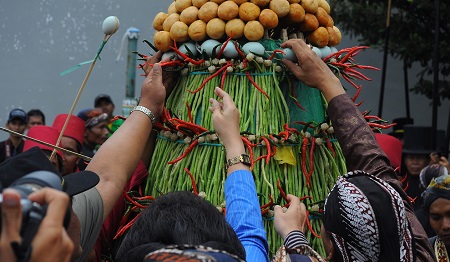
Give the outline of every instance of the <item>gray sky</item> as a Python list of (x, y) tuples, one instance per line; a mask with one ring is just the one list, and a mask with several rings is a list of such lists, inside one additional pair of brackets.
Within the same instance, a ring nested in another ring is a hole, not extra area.
[[(125, 96), (126, 56), (127, 40), (124, 44), (121, 59), (116, 61), (124, 34), (128, 28), (133, 27), (140, 29), (138, 52), (149, 53), (151, 49), (141, 41), (145, 39), (152, 40), (154, 32), (152, 26), (153, 17), (160, 11), (166, 11), (170, 1), (134, 0), (88, 0), (70, 1), (66, 0), (16, 1), (1, 0), (0, 11), (0, 75), (1, 79), (0, 112), (0, 126), (5, 126), (8, 111), (16, 107), (26, 110), (39, 107), (47, 116), (47, 124), (51, 125), (55, 116), (60, 113), (68, 113), (89, 67), (85, 65), (75, 71), (61, 77), (59, 73), (82, 62), (93, 59), (103, 39), (101, 27), (103, 20), (112, 14), (120, 19), (120, 29), (107, 43), (91, 75), (76, 107), (74, 113), (88, 107), (92, 107), (94, 98), (97, 94), (104, 93), (110, 94), (116, 105), (115, 114), (121, 114), (121, 104)], [(383, 114), (383, 118), (388, 120), (405, 115), (402, 63), (389, 58)], [(378, 110), (381, 71), (364, 72), (374, 80), (362, 83), (364, 87), (359, 100), (365, 100), (361, 107), (362, 110), (371, 110), (375, 115)], [(432, 111), (430, 101), (424, 97), (411, 94), (411, 114), (417, 125), (431, 125), (431, 117)], [(382, 68), (382, 54), (374, 49), (360, 53), (357, 57), (357, 62)], [(438, 113), (440, 129), (446, 129), (449, 110), (449, 102), (445, 100)], [(338, 49), (358, 45), (355, 41), (345, 36)], [(415, 84), (418, 67), (409, 72), (409, 85)], [(135, 95), (139, 96), (142, 78), (137, 74)], [(0, 140), (6, 139), (8, 134), (0, 131)]]

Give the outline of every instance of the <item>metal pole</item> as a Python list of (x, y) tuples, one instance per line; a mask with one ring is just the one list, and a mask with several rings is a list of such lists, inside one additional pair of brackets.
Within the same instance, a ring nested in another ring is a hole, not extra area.
[(135, 84), (136, 64), (136, 57), (137, 55), (132, 52), (137, 51), (137, 41), (139, 37), (139, 34), (140, 30), (136, 28), (132, 27), (127, 30), (128, 37), (128, 41), (127, 64), (127, 68), (126, 91), (126, 98), (134, 98), (135, 96)]
[(140, 30), (136, 28), (132, 27), (127, 29), (126, 35), (128, 38), (127, 61), (126, 79), (126, 83), (125, 98), (122, 102), (122, 116), (127, 117), (129, 116), (130, 112), (134, 107), (137, 103), (135, 97), (135, 89), (136, 67), (136, 61), (137, 55), (132, 52), (137, 51), (137, 44)]
[(434, 41), (433, 64), (433, 98), (432, 121), (432, 143), (431, 148), (436, 148), (437, 130), (437, 116), (438, 112), (437, 110), (439, 102), (439, 31), (440, 25), (439, 27), (440, 9), (440, 0), (435, 0), (435, 36)]
[(391, 8), (391, 0), (388, 1), (387, 15), (386, 24), (385, 39), (384, 54), (383, 58), (382, 75), (380, 93), (379, 103), (378, 114), (379, 117), (382, 117), (382, 113), (384, 98), (385, 83), (387, 64), (387, 60), (389, 41), (390, 24)]
[(410, 107), (409, 94), (409, 90), (408, 71), (406, 60), (404, 58), (403, 62), (404, 80), (404, 84), (405, 100), (406, 112), (406, 116), (407, 118), (411, 118), (410, 115)]

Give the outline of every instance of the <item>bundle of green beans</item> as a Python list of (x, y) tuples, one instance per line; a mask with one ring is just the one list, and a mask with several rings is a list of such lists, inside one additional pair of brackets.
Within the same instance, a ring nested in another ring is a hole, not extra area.
[[(261, 58), (248, 61), (246, 67), (239, 61), (221, 61), (213, 58), (199, 66), (190, 65), (183, 69), (181, 79), (165, 104), (172, 117), (203, 127), (207, 132), (190, 136), (188, 132), (181, 132), (169, 124), (159, 133), (155, 150), (151, 163), (145, 191), (145, 195), (156, 196), (169, 192), (183, 190), (193, 191), (204, 197), (223, 212), (225, 207), (223, 189), (226, 176), (224, 149), (214, 132), (209, 109), (209, 98), (214, 96), (214, 87), (219, 86), (230, 94), (241, 114), (240, 123), (242, 135), (253, 160), (253, 172), (262, 210), (271, 257), (282, 244), (273, 227), (273, 208), (274, 204), (287, 205), (284, 194), (291, 194), (301, 197), (307, 197), (303, 200), (308, 208), (311, 227), (307, 231), (307, 235), (314, 249), (325, 255), (321, 240), (314, 236), (315, 232), (320, 232), (321, 221), (320, 215), (324, 200), (338, 176), (346, 172), (345, 162), (339, 145), (333, 137), (332, 128), (321, 128), (320, 124), (325, 121), (326, 117), (323, 109), (320, 116), (307, 117), (317, 111), (312, 108), (301, 109), (291, 100), (296, 99), (301, 103), (312, 98), (302, 98), (300, 82), (289, 83), (286, 70), (274, 60), (265, 60)], [(320, 108), (326, 106), (320, 94), (316, 91), (314, 100)], [(167, 164), (182, 155), (182, 159), (173, 164)], [(291, 88), (296, 89), (296, 97), (293, 97)], [(190, 147), (195, 140), (198, 144), (194, 147)], [(291, 119), (291, 115), (295, 115), (295, 124)], [(221, 69), (220, 75), (214, 73)]]

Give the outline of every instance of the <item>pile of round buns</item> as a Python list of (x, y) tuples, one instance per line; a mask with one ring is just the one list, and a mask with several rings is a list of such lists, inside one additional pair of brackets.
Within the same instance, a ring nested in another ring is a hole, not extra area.
[(154, 36), (154, 44), (160, 51), (168, 51), (175, 41), (181, 43), (189, 41), (203, 41), (207, 39), (224, 39), (230, 37), (235, 40), (244, 38), (250, 41), (258, 41), (264, 37), (265, 31), (286, 28), (294, 29), (294, 33), (301, 32), (306, 38), (307, 42), (317, 47), (334, 46), (341, 42), (341, 31), (336, 27), (330, 14), (330, 7), (326, 0), (176, 0), (170, 4), (167, 13), (161, 12), (156, 15), (153, 22), (153, 27), (157, 31)]

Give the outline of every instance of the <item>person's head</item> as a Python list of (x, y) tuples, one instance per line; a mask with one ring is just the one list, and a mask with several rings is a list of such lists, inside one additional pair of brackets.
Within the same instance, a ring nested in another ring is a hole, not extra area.
[(450, 175), (444, 175), (432, 179), (426, 190), (422, 194), (424, 201), (423, 205), (424, 211), (428, 213), (429, 217), (429, 221), (431, 226), (439, 238), (443, 241), (445, 245), (450, 246)]
[(28, 118), (27, 129), (29, 129), (36, 125), (45, 125), (45, 116), (41, 110), (37, 109), (33, 109), (29, 111), (28, 112), (27, 114)]
[(354, 171), (340, 177), (326, 199), (323, 215), (323, 225), (322, 236), (326, 252), (334, 254), (333, 261), (405, 261), (412, 260), (414, 252), (411, 228), (406, 216), (405, 209), (402, 199), (398, 192), (385, 182), (362, 171)]
[(141, 261), (149, 253), (169, 245), (187, 245), (196, 246), (200, 245), (216, 249), (225, 251), (242, 259), (245, 259), (245, 251), (236, 234), (232, 228), (226, 221), (222, 213), (218, 212), (217, 208), (206, 200), (189, 192), (184, 191), (182, 192), (171, 192), (156, 198), (141, 214), (127, 233), (118, 251), (117, 256), (118, 261)]
[(102, 112), (107, 114), (109, 118), (112, 118), (115, 107), (115, 106), (110, 96), (105, 94), (101, 94), (97, 96), (94, 101), (94, 107), (102, 110)]
[(428, 186), (430, 184), (431, 180), (437, 177), (445, 175), (448, 175), (448, 171), (447, 168), (441, 165), (437, 164), (432, 164), (427, 166), (421, 170), (419, 175), (420, 181), (420, 186), (422, 190), (425, 190)]
[[(85, 122), (80, 118), (71, 114), (63, 135), (61, 139), (61, 147), (68, 150), (78, 153), (81, 153), (81, 149), (83, 142), (85, 130)], [(63, 151), (63, 157), (64, 171), (62, 174), (63, 176), (67, 175), (76, 171), (77, 164), (79, 160), (78, 156)], [(55, 119), (52, 126), (61, 132), (67, 119), (69, 115), (67, 114), (60, 114), (55, 117)]]
[[(60, 132), (54, 128), (49, 126), (40, 125), (32, 127), (28, 132), (27, 136), (52, 145), (56, 145)], [(36, 142), (30, 139), (25, 139), (23, 151), (27, 151), (34, 147), (39, 147), (43, 151), (54, 165), (60, 174), (63, 173), (64, 168), (63, 163), (63, 155), (60, 150), (56, 150), (56, 154), (50, 159), (50, 157), (53, 151), (53, 147)]]
[(107, 114), (97, 109), (86, 109), (79, 112), (77, 116), (82, 119), (85, 123), (85, 127), (84, 142), (85, 144), (94, 145), (102, 145), (106, 140), (109, 133), (107, 126), (108, 122), (108, 118)]
[(419, 176), (420, 172), (425, 166), (429, 165), (431, 160), (430, 155), (433, 152), (442, 152), (444, 143), (445, 133), (443, 130), (437, 130), (436, 137), (436, 146), (437, 147), (433, 148), (433, 141), (431, 141), (433, 131), (432, 127), (426, 126), (421, 126), (405, 125), (404, 130), (403, 160), (406, 173), (409, 175), (417, 177)]
[[(0, 182), (3, 188), (7, 188), (16, 180), (34, 171), (47, 171), (55, 174), (59, 174), (57, 170), (44, 153), (39, 147), (34, 147), (30, 149), (6, 160), (0, 164)], [(81, 171), (64, 177), (62, 180), (62, 189), (71, 197), (87, 190), (95, 186), (99, 181), (99, 177), (94, 172), (88, 171)], [(74, 212), (73, 211), (67, 231), (75, 246), (73, 258), (80, 256), (80, 241), (80, 228), (79, 221)]]
[[(8, 119), (6, 125), (7, 128), (18, 133), (23, 134), (25, 130), (28, 119), (25, 111), (21, 109), (12, 109), (14, 110), (10, 111)], [(20, 136), (14, 134), (10, 134), (10, 137), (20, 138)]]

